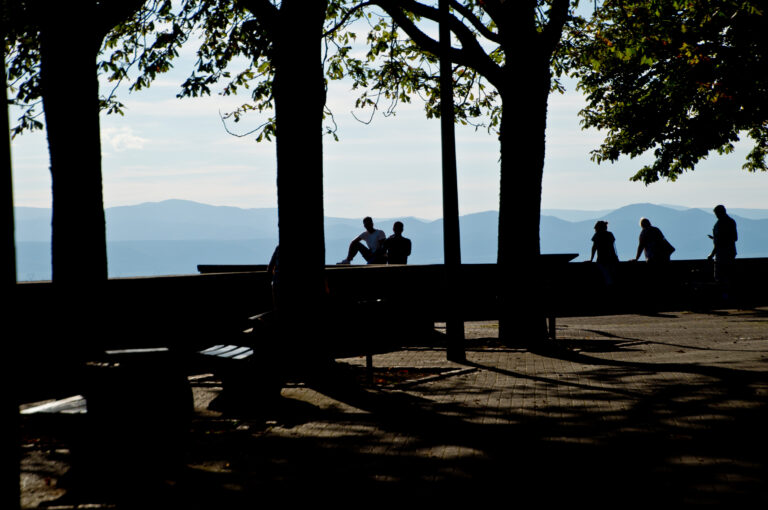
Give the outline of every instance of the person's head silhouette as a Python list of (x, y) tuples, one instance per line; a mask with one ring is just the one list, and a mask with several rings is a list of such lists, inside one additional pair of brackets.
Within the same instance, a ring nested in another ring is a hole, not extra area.
[(726, 208), (722, 205), (717, 205), (714, 209), (714, 213), (718, 218), (722, 218), (726, 216)]
[(373, 224), (374, 226), (373, 221), (371, 217), (365, 217), (363, 220), (363, 224), (366, 230), (370, 232), (374, 231)]
[(398, 235), (402, 234), (404, 227), (402, 222), (398, 221), (396, 221), (393, 226), (393, 232)]

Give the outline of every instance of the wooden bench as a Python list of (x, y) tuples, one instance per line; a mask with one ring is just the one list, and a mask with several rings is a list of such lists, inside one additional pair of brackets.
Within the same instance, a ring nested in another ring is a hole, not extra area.
[[(214, 344), (197, 351), (199, 368), (203, 370), (211, 370), (222, 382), (226, 391), (238, 398), (249, 398), (242, 391), (258, 393), (265, 389), (270, 393), (266, 397), (274, 396), (277, 384), (281, 385), (292, 377), (288, 374), (277, 374), (271, 365), (275, 362), (275, 357), (288, 355), (273, 346), (278, 340), (271, 322), (273, 315), (271, 311), (249, 318), (253, 326), (244, 330), (237, 338), (229, 338), (231, 342)], [(366, 359), (366, 378), (370, 384), (373, 380), (373, 356), (376, 350), (373, 344), (353, 339), (344, 338), (344, 340), (327, 343), (329, 356), (349, 354), (350, 351), (363, 354)], [(357, 307), (363, 307), (369, 310), (382, 304), (382, 300), (358, 302)], [(333, 337), (346, 337), (351, 336), (347, 332), (339, 330)], [(342, 327), (348, 322), (339, 321)], [(358, 310), (349, 310), (351, 315)], [(261, 351), (260, 356), (256, 355), (256, 351)], [(267, 367), (272, 368), (264, 373)], [(341, 314), (345, 311), (336, 310)], [(355, 324), (350, 319), (349, 324)]]
[(215, 409), (252, 412), (258, 410), (260, 406), (279, 397), (281, 389), (289, 377), (282, 365), (285, 355), (278, 346), (273, 324), (274, 312), (266, 312), (249, 318), (245, 328), (234, 334), (226, 334), (217, 338), (216, 343), (201, 348), (195, 351), (189, 367), (199, 373), (211, 373), (222, 382), (222, 391), (211, 407)]

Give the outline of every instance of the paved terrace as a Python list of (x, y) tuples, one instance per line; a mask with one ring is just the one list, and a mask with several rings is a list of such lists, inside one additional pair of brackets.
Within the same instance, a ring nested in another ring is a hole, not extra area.
[[(258, 417), (227, 416), (206, 407), (220, 389), (217, 381), (205, 373), (192, 378), (196, 411), (184, 472), (155, 490), (140, 484), (131, 490), (139, 508), (255, 508), (276, 495), (283, 501), (321, 501), (340, 506), (379, 506), (386, 501), (409, 507), (446, 500), (469, 500), (482, 505), (501, 500), (508, 505), (524, 502), (632, 506), (650, 503), (768, 503), (768, 309), (667, 313), (654, 316), (629, 315), (559, 319), (557, 340), (531, 350), (507, 348), (498, 343), (496, 322), (467, 323), (467, 363), (448, 362), (439, 337), (410, 342), (418, 346), (374, 356), (376, 385), (361, 384), (365, 358), (342, 359), (338, 376), (283, 388), (281, 403)], [(114, 502), (91, 487), (78, 488), (66, 474), (70, 457), (65, 434), (51, 433), (52, 416), (25, 416), (22, 507), (52, 506), (65, 509), (93, 503), (92, 508), (111, 507)]]

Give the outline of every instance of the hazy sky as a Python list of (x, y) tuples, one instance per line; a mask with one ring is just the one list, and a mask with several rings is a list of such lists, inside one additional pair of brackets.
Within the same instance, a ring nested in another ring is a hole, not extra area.
[[(253, 136), (235, 137), (225, 131), (219, 115), (245, 99), (219, 96), (179, 100), (175, 96), (188, 70), (178, 63), (178, 70), (140, 93), (119, 95), (127, 107), (126, 115), (102, 117), (103, 183), (106, 208), (176, 198), (245, 208), (274, 207), (276, 203), (274, 143), (256, 143)], [(430, 219), (441, 217), (440, 120), (426, 120), (421, 102), (400, 106), (395, 117), (376, 116), (370, 124), (360, 123), (351, 113), (356, 95), (345, 83), (331, 83), (328, 103), (335, 115), (340, 141), (325, 137), (325, 215), (345, 217), (418, 217)], [(720, 202), (729, 207), (767, 208), (768, 174), (749, 174), (741, 169), (745, 149), (726, 157), (716, 155), (674, 183), (662, 182), (648, 186), (628, 181), (642, 163), (626, 159), (614, 165), (590, 162), (589, 153), (601, 140), (598, 132), (581, 130), (577, 113), (583, 104), (582, 96), (571, 87), (565, 95), (550, 95), (542, 208), (609, 209), (632, 203), (646, 202), (708, 208)], [(457, 126), (457, 147), (460, 213), (465, 214), (498, 208), (498, 141), (484, 130)], [(47, 146), (44, 132), (20, 136), (13, 142), (14, 194), (16, 206), (51, 207)], [(231, 127), (233, 131), (246, 132), (261, 123), (255, 116)], [(527, 122), (522, 114), (517, 121)]]

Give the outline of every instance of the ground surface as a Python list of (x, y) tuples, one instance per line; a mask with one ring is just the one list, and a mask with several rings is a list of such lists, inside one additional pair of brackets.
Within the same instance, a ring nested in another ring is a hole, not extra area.
[(277, 495), (283, 503), (328, 501), (341, 506), (377, 506), (384, 503), (467, 499), (480, 504), (503, 498), (508, 502), (638, 506), (659, 503), (767, 504), (768, 496), (768, 308), (701, 313), (681, 312), (650, 316), (636, 315), (558, 319), (558, 340), (530, 348), (510, 348), (499, 344), (494, 322), (467, 323), (467, 362), (448, 362), (439, 339), (403, 338), (410, 347), (374, 356), (375, 372), (373, 384), (366, 382), (363, 356), (339, 360), (335, 376), (286, 386), (278, 403), (253, 414), (227, 414), (207, 408), (220, 391), (219, 381), (204, 374), (192, 379), (195, 413), (181, 468), (159, 484), (132, 482), (127, 493), (105, 491), (71, 473), (72, 452), (67, 440), (73, 416), (25, 416), (22, 473), (22, 507), (75, 507), (252, 508)]

